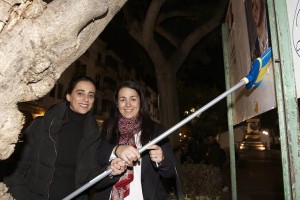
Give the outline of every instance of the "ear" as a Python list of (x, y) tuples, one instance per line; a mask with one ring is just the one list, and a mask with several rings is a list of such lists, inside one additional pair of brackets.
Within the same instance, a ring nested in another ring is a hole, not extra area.
[(66, 96), (67, 101), (71, 102), (70, 101), (70, 95), (68, 93)]

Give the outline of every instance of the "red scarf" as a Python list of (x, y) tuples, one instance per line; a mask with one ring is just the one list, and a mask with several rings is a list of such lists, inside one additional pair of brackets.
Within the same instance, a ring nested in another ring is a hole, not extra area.
[[(118, 124), (118, 128), (121, 135), (119, 140), (119, 144), (131, 145), (136, 147), (135, 143), (135, 139), (134, 135), (138, 134), (141, 130), (140, 125), (140, 120), (136, 117), (129, 119), (123, 118), (125, 117), (120, 117)], [(129, 186), (130, 184), (133, 180), (133, 169), (131, 168), (127, 168), (126, 172), (124, 173), (117, 183), (113, 186), (111, 194), (111, 200), (122, 200), (127, 196), (129, 195)]]

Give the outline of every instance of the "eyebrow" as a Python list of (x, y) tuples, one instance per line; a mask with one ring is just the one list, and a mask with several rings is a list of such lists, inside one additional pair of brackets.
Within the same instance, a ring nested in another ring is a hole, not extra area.
[[(122, 97), (119, 97), (119, 99), (124, 98), (128, 98), (124, 96), (120, 96)], [(129, 98), (135, 97), (138, 98), (138, 96), (130, 96)]]
[[(77, 90), (76, 91), (76, 92), (81, 91), (82, 92), (86, 91), (83, 89), (79, 89)], [(94, 93), (96, 92), (91, 92), (93, 91), (89, 92), (90, 93), (96, 94)]]

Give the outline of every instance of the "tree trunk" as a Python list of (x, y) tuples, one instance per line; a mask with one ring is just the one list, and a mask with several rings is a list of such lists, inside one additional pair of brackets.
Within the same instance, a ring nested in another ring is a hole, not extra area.
[[(169, 128), (176, 124), (175, 123), (179, 122), (179, 107), (177, 90), (176, 85), (176, 76), (172, 70), (167, 70), (171, 67), (167, 66), (165, 67), (161, 66), (157, 68), (156, 67), (157, 77), (157, 83), (159, 94), (160, 118), (161, 123), (167, 128)], [(174, 147), (178, 145), (178, 139), (177, 135), (172, 134), (169, 138), (170, 138), (171, 144)]]
[(40, 0), (0, 0), (0, 95), (0, 160), (8, 158), (14, 150), (24, 120), (22, 114), (17, 110), (17, 102), (31, 101), (42, 97), (50, 91), (59, 77), (66, 68), (80, 56), (84, 53), (98, 36), (113, 17), (121, 8), (127, 0), (55, 0), (48, 4)]
[[(0, 0), (0, 99), (0, 160), (7, 159), (13, 152), (24, 121), (24, 117), (19, 111), (17, 107), (18, 102), (30, 101), (38, 99), (48, 93), (52, 88), (56, 81), (67, 67), (85, 52), (127, 0), (55, 0), (48, 4), (40, 0)], [(4, 183), (0, 183), (0, 199), (4, 199), (8, 200), (13, 199), (10, 194), (6, 193), (7, 189)]]

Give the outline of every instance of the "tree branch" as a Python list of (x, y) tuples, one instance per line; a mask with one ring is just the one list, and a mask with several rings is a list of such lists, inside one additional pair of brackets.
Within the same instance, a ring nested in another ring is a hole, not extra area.
[(188, 35), (180, 47), (176, 50), (172, 56), (171, 55), (170, 61), (175, 69), (177, 71), (178, 71), (180, 67), (193, 47), (206, 35), (212, 31), (217, 27), (219, 26), (226, 10), (227, 6), (228, 0), (221, 0), (216, 10), (214, 15), (211, 19), (201, 26), (200, 26), (193, 31), (193, 32)]
[(162, 5), (166, 0), (152, 0), (151, 3), (146, 15), (144, 25), (143, 31), (143, 35), (144, 41), (148, 44), (152, 42), (155, 42), (153, 36), (155, 26), (158, 15), (159, 15), (160, 9)]
[(155, 32), (159, 34), (171, 43), (175, 48), (179, 48), (180, 44), (181, 44), (182, 40), (181, 40), (173, 34), (165, 29), (161, 26), (156, 26), (155, 28)]
[(181, 9), (177, 10), (173, 10), (169, 11), (161, 12), (157, 20), (157, 23), (155, 24), (159, 25), (163, 23), (165, 21), (172, 18), (177, 17), (183, 17), (191, 19), (198, 20), (202, 15), (203, 11), (204, 11), (202, 7), (198, 6), (197, 7), (193, 6), (194, 7), (187, 8), (184, 10)]

